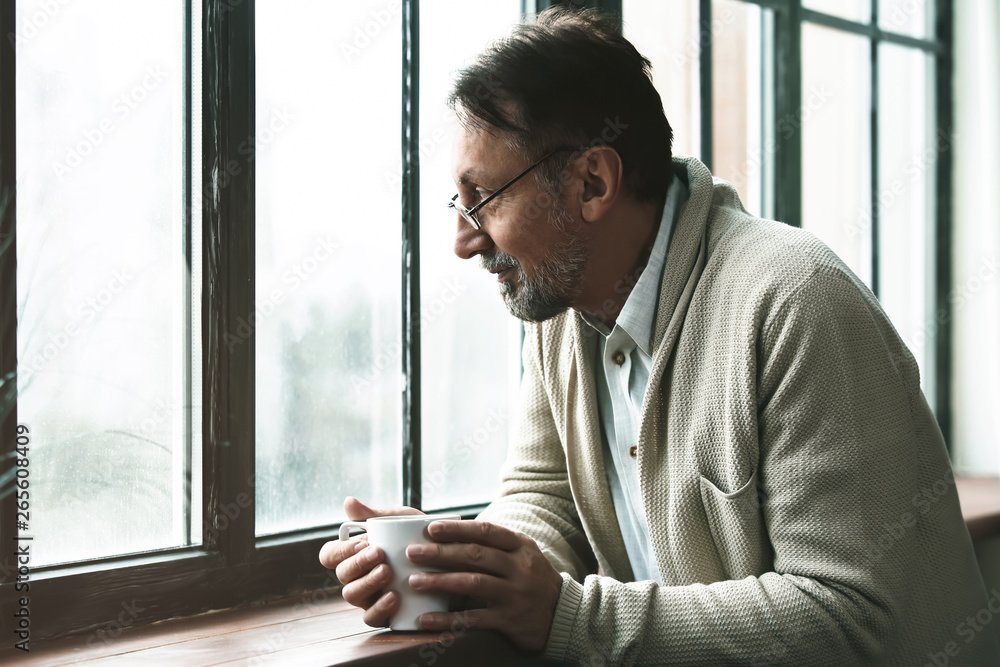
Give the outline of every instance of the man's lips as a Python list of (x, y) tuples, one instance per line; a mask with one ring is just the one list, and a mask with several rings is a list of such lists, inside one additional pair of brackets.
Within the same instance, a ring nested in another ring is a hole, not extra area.
[(491, 270), (491, 273), (494, 273), (497, 277), (498, 282), (502, 282), (511, 276), (514, 269), (511, 265), (507, 267), (500, 267), (495, 270)]

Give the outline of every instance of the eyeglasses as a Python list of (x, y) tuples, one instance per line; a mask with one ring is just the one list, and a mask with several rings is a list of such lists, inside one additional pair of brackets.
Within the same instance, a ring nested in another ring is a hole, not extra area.
[(477, 230), (481, 229), (481, 225), (476, 216), (477, 212), (520, 179), (526, 175), (551, 156), (559, 152), (572, 151), (576, 151), (576, 148), (558, 148), (548, 153), (540, 159), (532, 164), (510, 180), (492, 194), (471, 208), (467, 208), (458, 201), (459, 194), (454, 195), (448, 204), (448, 207), (456, 209), (462, 216), (467, 221)]

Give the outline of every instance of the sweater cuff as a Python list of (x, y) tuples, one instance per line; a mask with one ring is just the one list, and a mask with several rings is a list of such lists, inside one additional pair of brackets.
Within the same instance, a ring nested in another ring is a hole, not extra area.
[(561, 574), (563, 581), (553, 617), (549, 636), (544, 651), (544, 657), (555, 660), (564, 660), (569, 645), (572, 629), (582, 602), (583, 592), (583, 586), (572, 578), (570, 574), (563, 572)]

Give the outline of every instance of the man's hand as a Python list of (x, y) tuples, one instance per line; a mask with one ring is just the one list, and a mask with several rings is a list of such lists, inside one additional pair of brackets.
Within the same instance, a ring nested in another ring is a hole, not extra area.
[[(384, 563), (385, 555), (380, 547), (368, 545), (367, 534), (345, 541), (336, 540), (325, 543), (319, 554), (320, 563), (330, 569), (336, 569), (337, 577), (344, 586), (341, 594), (346, 602), (365, 610), (364, 622), (373, 627), (385, 627), (399, 606), (398, 594), (393, 593), (383, 594), (383, 588), (392, 581), (393, 575), (388, 565)], [(423, 513), (410, 507), (376, 510), (369, 507), (352, 497), (347, 497), (344, 503), (345, 512), (350, 520), (361, 521), (377, 516), (408, 515), (418, 515)]]
[(454, 613), (427, 613), (420, 617), (420, 624), (428, 630), (445, 631), (457, 624), (493, 629), (505, 634), (516, 646), (529, 651), (540, 651), (546, 643), (563, 580), (530, 537), (490, 523), (478, 521), (442, 521), (431, 523), (428, 529), (436, 544), (410, 545), (406, 551), (409, 561), (422, 566), (444, 569), (451, 572), (411, 575), (409, 582), (416, 591), (466, 595), (485, 602), (486, 608)]

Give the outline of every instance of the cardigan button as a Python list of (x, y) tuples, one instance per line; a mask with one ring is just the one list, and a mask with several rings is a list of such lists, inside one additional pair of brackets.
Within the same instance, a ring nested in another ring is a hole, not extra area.
[(637, 447), (638, 446), (634, 445), (629, 448), (629, 453), (632, 458), (637, 458)]
[(612, 359), (615, 364), (619, 366), (623, 365), (625, 361), (625, 356), (623, 352), (619, 350), (613, 354)]

